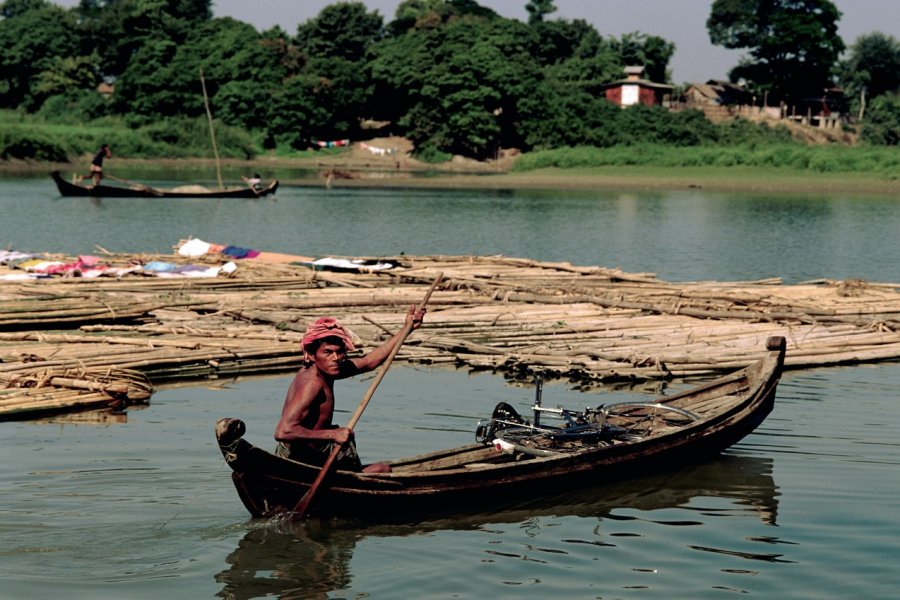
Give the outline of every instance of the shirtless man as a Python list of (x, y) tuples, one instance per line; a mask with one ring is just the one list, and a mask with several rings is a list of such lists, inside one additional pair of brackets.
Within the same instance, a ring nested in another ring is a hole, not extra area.
[[(334, 413), (334, 381), (373, 370), (384, 363), (396, 344), (401, 341), (402, 329), (382, 345), (363, 356), (351, 359), (346, 356), (347, 351), (355, 349), (350, 334), (334, 318), (324, 317), (309, 325), (302, 341), (304, 362), (291, 383), (274, 437), (278, 442), (276, 454), (318, 466), (323, 465), (337, 443), (342, 446), (334, 465), (339, 469), (369, 472), (388, 472), (391, 468), (382, 462), (363, 467), (357, 454), (351, 429), (334, 425), (332, 421)], [(414, 330), (421, 325), (426, 310), (412, 306), (406, 316), (406, 323)]]
[(103, 163), (105, 158), (111, 158), (111, 152), (109, 144), (103, 144), (93, 158), (90, 167), (90, 175), (80, 177), (78, 181), (82, 181), (87, 178), (91, 178), (93, 181), (93, 186), (95, 187), (99, 185), (103, 177)]
[(259, 173), (255, 173), (252, 177), (242, 176), (242, 180), (252, 189), (257, 190), (262, 186), (262, 179)]

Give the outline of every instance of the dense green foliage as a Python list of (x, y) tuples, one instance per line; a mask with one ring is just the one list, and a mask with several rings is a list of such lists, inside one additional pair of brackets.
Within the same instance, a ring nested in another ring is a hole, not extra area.
[(896, 146), (900, 145), (900, 94), (895, 93), (881, 95), (874, 100), (868, 110), (866, 119), (862, 128), (862, 138), (869, 143)]
[(851, 46), (847, 57), (840, 65), (840, 76), (850, 100), (850, 107), (854, 114), (865, 115), (862, 121), (861, 136), (864, 141), (870, 144), (900, 146), (900, 40), (879, 32), (873, 32), (859, 37)]
[(0, 107), (5, 108), (23, 107), (27, 110), (35, 110), (60, 86), (90, 83), (77, 78), (80, 64), (77, 58), (79, 51), (79, 40), (74, 28), (76, 20), (74, 14), (42, 0), (32, 0), (25, 9), (21, 0), (17, 9), (12, 10), (5, 3), (3, 13), (12, 15), (0, 21)]
[[(117, 155), (169, 156), (208, 155), (203, 89), (207, 91), (223, 153), (247, 157), (262, 148), (288, 153), (316, 146), (315, 142), (390, 134), (411, 138), (420, 156), (434, 160), (454, 154), (490, 159), (506, 148), (539, 150), (588, 145), (603, 148), (656, 144), (679, 147), (783, 139), (785, 134), (743, 124), (715, 125), (694, 112), (675, 113), (639, 106), (622, 110), (603, 99), (603, 85), (621, 78), (624, 66), (643, 65), (649, 80), (670, 81), (668, 64), (676, 48), (663, 38), (635, 32), (617, 38), (602, 36), (584, 20), (550, 19), (556, 9), (553, 0), (527, 0), (528, 23), (507, 19), (471, 0), (403, 0), (390, 22), (361, 2), (336, 2), (299, 26), (293, 35), (277, 27), (263, 32), (231, 18), (212, 18), (211, 0), (81, 0), (76, 8), (64, 9), (45, 0), (7, 0), (0, 4), (0, 109), (31, 117), (22, 125), (0, 121), (0, 154), (10, 157), (51, 159), (90, 151), (101, 139), (114, 145)], [(783, 94), (807, 93), (830, 75), (843, 44), (834, 32), (839, 14), (827, 0), (715, 0), (709, 25), (713, 39), (730, 47), (752, 47), (756, 63), (738, 67), (756, 83)], [(889, 71), (897, 68), (881, 50), (896, 50), (893, 39), (871, 38), (856, 43), (846, 68), (848, 82), (874, 90), (875, 81), (890, 83)], [(871, 102), (872, 122), (865, 135), (872, 143), (896, 143), (896, 102)], [(762, 35), (763, 29), (778, 33), (778, 44)]]
[(879, 32), (875, 32), (860, 36), (850, 47), (848, 57), (840, 65), (841, 79), (848, 94), (854, 99), (864, 92), (868, 98), (875, 98), (884, 94), (900, 92), (900, 41), (893, 37)]
[(821, 96), (823, 91), (832, 85), (832, 74), (845, 45), (836, 31), (841, 14), (830, 0), (714, 0), (707, 24), (711, 42), (732, 49), (750, 48), (750, 57), (732, 70), (729, 75), (732, 81), (745, 80), (761, 91), (767, 91), (773, 101), (796, 101), (806, 96)]

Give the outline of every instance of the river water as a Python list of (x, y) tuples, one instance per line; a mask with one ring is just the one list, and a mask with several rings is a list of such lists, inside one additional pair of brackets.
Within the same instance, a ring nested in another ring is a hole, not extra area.
[[(0, 465), (0, 598), (60, 597), (71, 598), (552, 598), (895, 598), (900, 581), (894, 558), (900, 548), (900, 401), (900, 363), (788, 372), (781, 382), (774, 412), (758, 430), (717, 459), (664, 474), (597, 485), (470, 514), (391, 525), (338, 520), (290, 525), (249, 520), (212, 437), (215, 420), (226, 415), (245, 419), (250, 441), (269, 448), (289, 376), (210, 381), (158, 390), (150, 405), (121, 416), (84, 416), (0, 424), (5, 458)], [(216, 242), (304, 255), (497, 254), (655, 273), (664, 280), (745, 280), (781, 277), (787, 282), (851, 278), (900, 282), (900, 198), (714, 194), (696, 190), (652, 193), (330, 189), (286, 184), (275, 198), (245, 201), (61, 199), (47, 177), (8, 176), (0, 181), (0, 246), (25, 251), (92, 253), (98, 245), (111, 251), (168, 253), (178, 240), (191, 236)], [(388, 459), (469, 442), (475, 426), (501, 399), (526, 410), (534, 391), (508, 385), (502, 378), (453, 370), (394, 366), (357, 427), (363, 461)], [(582, 393), (555, 382), (544, 390), (544, 403), (575, 407), (646, 396), (653, 386)], [(345, 421), (371, 381), (363, 378), (339, 383), (339, 421)]]

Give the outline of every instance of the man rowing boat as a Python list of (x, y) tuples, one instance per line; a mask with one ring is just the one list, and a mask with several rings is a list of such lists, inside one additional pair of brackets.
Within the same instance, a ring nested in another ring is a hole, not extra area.
[(373, 370), (383, 364), (398, 343), (402, 343), (403, 332), (408, 324), (413, 331), (421, 325), (426, 311), (412, 306), (407, 314), (404, 328), (380, 346), (362, 357), (347, 358), (347, 352), (355, 349), (350, 333), (336, 320), (330, 317), (321, 318), (308, 326), (302, 341), (304, 362), (292, 381), (286, 396), (281, 418), (276, 428), (274, 437), (278, 442), (275, 454), (317, 466), (322, 466), (337, 444), (343, 446), (335, 461), (335, 466), (340, 469), (368, 472), (389, 472), (391, 467), (381, 462), (363, 467), (356, 450), (351, 429), (332, 424), (335, 405), (333, 381)]

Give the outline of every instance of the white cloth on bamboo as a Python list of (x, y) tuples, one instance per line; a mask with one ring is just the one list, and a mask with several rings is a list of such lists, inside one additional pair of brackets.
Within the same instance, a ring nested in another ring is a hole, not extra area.
[(335, 269), (359, 272), (363, 272), (378, 271), (396, 268), (397, 264), (392, 262), (360, 259), (350, 259), (330, 257), (325, 257), (310, 261), (304, 261), (304, 264), (320, 269)]
[(31, 258), (35, 255), (21, 252), (13, 251), (0, 250), (0, 264), (4, 264), (8, 262), (24, 259)]
[(206, 255), (210, 248), (210, 244), (199, 239), (194, 238), (189, 240), (183, 244), (181, 246), (178, 250), (179, 255), (187, 257), (194, 257)]

